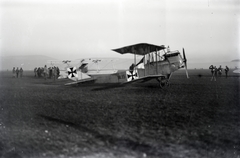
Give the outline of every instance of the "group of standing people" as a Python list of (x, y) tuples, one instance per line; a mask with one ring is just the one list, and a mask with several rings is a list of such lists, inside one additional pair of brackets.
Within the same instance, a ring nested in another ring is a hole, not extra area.
[(22, 77), (23, 75), (23, 70), (21, 66), (20, 70), (17, 66), (16, 70), (14, 66), (12, 70), (13, 76), (15, 78)]
[(34, 71), (35, 77), (41, 77), (43, 76), (45, 80), (48, 78), (52, 79), (51, 78), (55, 79), (59, 76), (60, 72), (59, 68), (54, 66), (55, 67), (49, 67), (48, 69), (46, 64), (44, 67), (40, 68), (41, 67), (37, 68), (38, 67), (34, 68)]
[[(218, 76), (221, 77), (223, 68), (222, 69), (221, 64), (218, 69), (216, 66), (211, 65), (209, 68), (211, 71), (212, 77), (211, 78), (211, 82), (212, 80), (216, 81), (216, 77)], [(225, 72), (225, 77), (227, 78), (228, 77), (228, 73), (229, 69), (227, 65), (224, 70)]]

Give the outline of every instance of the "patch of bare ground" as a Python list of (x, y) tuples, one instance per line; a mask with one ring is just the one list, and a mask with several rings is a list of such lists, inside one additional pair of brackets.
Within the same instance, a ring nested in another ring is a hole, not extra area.
[(155, 81), (149, 82), (142, 84), (135, 84), (124, 87), (117, 85), (117, 89), (113, 85), (91, 84), (67, 87), (62, 85), (67, 81), (54, 80), (33, 77), (31, 72), (25, 72), (24, 78), (12, 78), (10, 72), (1, 72), (0, 77), (0, 157), (83, 157), (87, 158), (104, 157), (122, 158), (148, 157), (152, 158), (159, 157), (165, 157), (169, 158), (174, 157), (240, 157), (240, 123), (239, 76), (231, 73), (227, 79), (223, 76), (218, 78), (216, 82), (210, 81), (210, 74), (208, 70), (189, 70), (190, 79), (186, 79), (185, 72), (180, 70), (172, 76), (170, 88), (160, 89)]

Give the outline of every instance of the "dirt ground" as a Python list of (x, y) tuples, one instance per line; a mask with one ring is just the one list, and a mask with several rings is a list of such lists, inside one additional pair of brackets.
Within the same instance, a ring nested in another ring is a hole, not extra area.
[(211, 78), (209, 70), (189, 70), (190, 79), (186, 79), (185, 71), (178, 71), (172, 75), (170, 87), (161, 89), (157, 86), (157, 82), (153, 81), (141, 84), (134, 84), (122, 87), (112, 85), (94, 84), (83, 84), (76, 86), (63, 86), (68, 80), (60, 80), (54, 81), (50, 79), (37, 78), (33, 76), (33, 72), (24, 72), (23, 78), (13, 78), (10, 72), (0, 72), (0, 157), (24, 158), (25, 157), (49, 157), (63, 158), (67, 157), (96, 158), (136, 158), (140, 157), (159, 158), (159, 157), (168, 158), (188, 157), (207, 158), (211, 157), (226, 158), (240, 158), (240, 101), (239, 97), (240, 85), (240, 79), (238, 74), (229, 73), (229, 77), (222, 76), (217, 78), (217, 81), (210, 81)]

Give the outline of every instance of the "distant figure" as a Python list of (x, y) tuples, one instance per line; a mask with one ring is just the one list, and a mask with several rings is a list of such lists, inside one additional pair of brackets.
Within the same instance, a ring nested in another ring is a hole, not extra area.
[(217, 70), (216, 66), (211, 65), (210, 68), (211, 66), (211, 71), (212, 75), (211, 82), (212, 80), (216, 81)]
[(57, 67), (56, 66), (57, 76), (58, 78), (60, 74), (60, 69)]
[(225, 68), (225, 73), (226, 79), (228, 77), (228, 73), (229, 69), (227, 65)]
[(20, 76), (22, 79), (23, 71), (22, 66), (20, 69)]
[(38, 67), (37, 72), (38, 77), (41, 77), (41, 69), (42, 68)]
[(211, 71), (212, 77), (214, 73), (214, 66), (212, 64), (209, 68)]
[(132, 75), (135, 65), (133, 62), (132, 64), (129, 68), (129, 71)]
[(36, 68), (35, 66), (34, 71), (35, 76), (33, 77), (37, 77), (37, 66)]
[(49, 71), (49, 77), (51, 80), (52, 76), (52, 68), (50, 66)]
[(216, 81), (218, 70), (218, 69), (215, 65), (214, 68), (214, 73), (215, 81)]
[(52, 73), (54, 81), (55, 81), (55, 80), (57, 77), (57, 70), (55, 66), (54, 66), (52, 70)]
[(12, 74), (13, 72), (13, 76), (15, 79), (16, 72), (15, 67), (13, 67)]
[(16, 73), (17, 78), (18, 78), (19, 72), (19, 70), (17, 66)]
[(218, 74), (221, 78), (222, 73), (222, 69), (221, 64), (218, 69)]
[(48, 71), (46, 64), (44, 67), (44, 68), (43, 72), (44, 76), (45, 81), (47, 79)]

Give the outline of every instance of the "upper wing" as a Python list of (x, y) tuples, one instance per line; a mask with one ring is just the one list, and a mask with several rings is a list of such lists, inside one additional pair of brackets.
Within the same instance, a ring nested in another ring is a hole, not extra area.
[(140, 83), (146, 82), (150, 80), (159, 78), (160, 77), (167, 77), (164, 75), (149, 75), (151, 76), (147, 76), (139, 78), (129, 81), (123, 83), (123, 84), (127, 84), (137, 82), (142, 82)]
[(112, 49), (112, 50), (117, 52), (121, 54), (132, 53), (130, 54), (144, 55), (154, 51), (158, 51), (166, 48), (164, 47), (166, 46), (161, 45), (163, 46), (152, 45), (154, 44), (143, 43), (139, 43), (139, 44), (132, 45), (116, 49)]
[(83, 61), (82, 64), (86, 64), (82, 66), (81, 64), (80, 68), (81, 70), (83, 66), (87, 71), (83, 71), (81, 72), (85, 72), (89, 75), (93, 75), (108, 74), (113, 74), (117, 72), (117, 70), (125, 69), (123, 70), (125, 70), (129, 68), (128, 64), (129, 65), (132, 64), (132, 59), (128, 59), (110, 58), (90, 58), (86, 59), (81, 60)]

